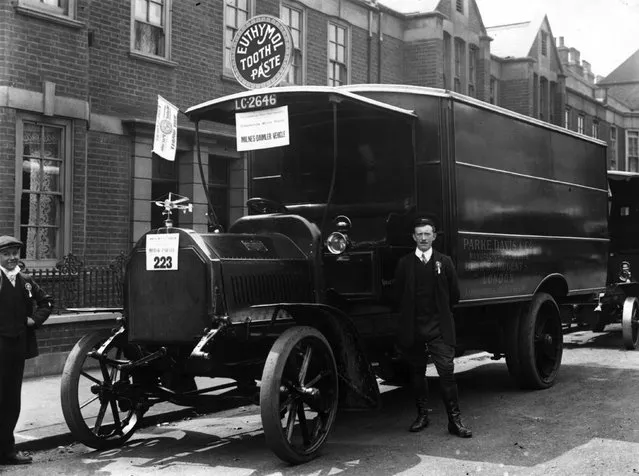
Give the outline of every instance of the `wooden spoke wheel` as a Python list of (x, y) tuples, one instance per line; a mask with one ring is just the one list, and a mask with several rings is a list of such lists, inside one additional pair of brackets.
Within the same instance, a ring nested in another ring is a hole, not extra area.
[[(79, 441), (87, 446), (97, 449), (109, 449), (121, 445), (132, 436), (143, 413), (131, 376), (106, 363), (101, 363), (93, 355), (111, 335), (107, 332), (94, 332), (83, 337), (77, 342), (66, 360), (61, 381), (61, 404), (65, 420), (73, 436)], [(113, 359), (126, 359), (125, 353), (126, 341), (124, 336), (118, 336), (111, 343), (104, 354)]]
[(292, 464), (304, 463), (314, 458), (327, 439), (335, 419), (338, 401), (338, 379), (335, 359), (329, 343), (319, 331), (311, 327), (301, 326), (288, 329), (276, 340), (267, 358), (263, 371), (260, 392), (260, 403), (261, 417), (267, 444), (279, 458)]
[(629, 350), (632, 350), (636, 349), (639, 343), (639, 305), (636, 297), (627, 297), (624, 302), (622, 314), (622, 335), (624, 347)]

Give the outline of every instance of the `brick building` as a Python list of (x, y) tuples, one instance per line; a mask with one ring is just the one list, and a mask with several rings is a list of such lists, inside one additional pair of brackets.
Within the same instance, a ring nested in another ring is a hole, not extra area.
[[(280, 1), (272, 0), (177, 1), (173, 0), (110, 0), (99, 2), (84, 0), (17, 0), (0, 5), (1, 23), (0, 113), (2, 117), (1, 233), (18, 234), (27, 245), (25, 261), (30, 268), (50, 266), (71, 251), (90, 264), (104, 264), (129, 246), (147, 230), (162, 223), (161, 211), (150, 201), (170, 191), (191, 197), (194, 203), (194, 214), (180, 215), (177, 224), (203, 231), (207, 229), (206, 198), (200, 181), (192, 127), (181, 117), (177, 158), (173, 163), (151, 157), (151, 146), (158, 93), (184, 110), (192, 104), (241, 90), (230, 71), (228, 55), (233, 34), (246, 19), (259, 13), (280, 16), (291, 26), (296, 48), (294, 65), (287, 79), (290, 84), (337, 84), (371, 82), (407, 83), (451, 88), (487, 100), (490, 60), (488, 39), (474, 0), (419, 1), (419, 12), (395, 11), (382, 2), (331, 0)], [(232, 131), (219, 126), (204, 132), (202, 143), (204, 170), (218, 215), (225, 226), (243, 213), (246, 197), (244, 160), (235, 150)]]
[(597, 82), (596, 94), (599, 101), (606, 106), (607, 112), (615, 121), (610, 121), (613, 126), (610, 132), (616, 146), (610, 150), (612, 157), (616, 164), (615, 169), (639, 172), (639, 49), (627, 59), (606, 77)]
[(491, 80), (492, 102), (504, 107), (538, 119), (558, 125), (562, 125), (561, 113), (565, 99), (565, 77), (548, 19), (545, 15), (530, 21), (491, 27), (487, 28), (488, 34), (492, 39), (491, 46), (492, 61), (491, 70)]
[[(161, 224), (161, 212), (151, 201), (171, 191), (192, 198), (194, 213), (177, 216), (177, 224), (205, 232), (208, 224), (206, 195), (201, 185), (193, 128), (181, 115), (175, 163), (151, 155), (158, 94), (182, 109), (242, 89), (232, 75), (228, 58), (232, 37), (244, 21), (257, 14), (277, 15), (290, 26), (295, 48), (293, 65), (285, 81), (289, 84), (330, 85), (361, 83), (403, 83), (449, 89), (541, 119), (579, 129), (579, 115), (584, 114), (583, 132), (595, 134), (611, 143), (611, 163), (622, 169), (638, 167), (639, 116), (634, 89), (639, 82), (636, 54), (597, 87), (576, 50), (556, 45), (546, 17), (522, 24), (486, 29), (475, 0), (249, 0), (14, 0), (0, 3), (0, 233), (18, 235), (26, 244), (25, 262), (29, 268), (50, 267), (70, 252), (92, 265), (106, 264), (129, 247), (146, 231)], [(201, 135), (202, 166), (217, 215), (225, 226), (243, 214), (247, 196), (245, 158), (235, 150), (234, 130), (211, 124)], [(42, 356), (29, 363), (28, 373), (58, 372), (72, 343), (89, 328), (111, 326), (113, 315), (85, 317), (53, 317), (41, 334)]]
[[(169, 162), (152, 156), (151, 149), (158, 94), (185, 110), (189, 106), (242, 89), (231, 73), (228, 57), (233, 34), (243, 22), (257, 13), (278, 16), (290, 26), (295, 46), (294, 63), (285, 82), (289, 84), (405, 83), (451, 89), (538, 118), (585, 132), (617, 144), (610, 163), (624, 169), (637, 161), (626, 158), (625, 135), (633, 147), (630, 118), (636, 116), (628, 99), (615, 99), (631, 66), (611, 76), (605, 89), (594, 86), (588, 64), (579, 59), (577, 50), (556, 45), (548, 20), (544, 15), (531, 22), (485, 28), (475, 0), (260, 0), (102, 0), (16, 0), (0, 4), (0, 62), (0, 111), (3, 160), (0, 178), (0, 232), (20, 235), (27, 245), (26, 261), (29, 268), (50, 266), (70, 251), (90, 264), (104, 264), (129, 247), (148, 229), (162, 224), (161, 212), (151, 201), (170, 191), (191, 197), (195, 212), (177, 217), (177, 224), (205, 232), (208, 223), (206, 197), (200, 179), (192, 125), (180, 116), (176, 162)], [(214, 124), (201, 135), (204, 172), (218, 215), (225, 226), (243, 214), (247, 197), (245, 160), (235, 149), (233, 130)]]

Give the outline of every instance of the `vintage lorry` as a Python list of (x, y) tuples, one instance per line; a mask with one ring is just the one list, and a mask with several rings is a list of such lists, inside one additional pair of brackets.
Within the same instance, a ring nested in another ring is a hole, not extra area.
[(633, 273), (639, 266), (639, 173), (608, 170), (609, 194), (609, 255), (606, 291), (599, 296), (596, 307), (588, 303), (577, 307), (576, 317), (578, 323), (590, 325), (593, 331), (600, 332), (610, 323), (621, 323), (623, 345), (628, 350), (635, 350), (639, 345), (639, 283)]
[[(239, 148), (248, 148), (248, 214), (220, 233), (200, 233), (167, 225), (143, 235), (132, 250), (126, 269), (124, 319), (113, 335), (86, 335), (69, 355), (63, 375), (62, 406), (71, 431), (81, 442), (99, 449), (126, 442), (147, 408), (161, 400), (189, 406), (200, 395), (223, 387), (196, 388), (194, 376), (229, 377), (240, 390), (258, 394), (266, 443), (281, 459), (299, 464), (317, 456), (333, 425), (338, 408), (376, 408), (380, 401), (377, 378), (401, 382), (403, 365), (394, 344), (396, 309), (391, 294), (397, 260), (414, 249), (412, 222), (417, 215), (429, 215), (439, 224), (435, 247), (453, 257), (461, 285), (461, 301), (455, 311), (460, 349), (481, 349), (506, 358), (508, 371), (523, 388), (542, 389), (554, 384), (562, 360), (562, 327), (559, 306), (594, 299), (605, 289), (608, 247), (605, 143), (453, 92), (421, 87), (393, 85), (360, 85), (344, 87), (281, 87), (248, 91), (208, 101), (186, 110), (197, 131), (211, 123), (236, 124)], [(168, 199), (164, 204), (167, 214), (181, 205)], [(268, 147), (254, 146), (264, 140)]]

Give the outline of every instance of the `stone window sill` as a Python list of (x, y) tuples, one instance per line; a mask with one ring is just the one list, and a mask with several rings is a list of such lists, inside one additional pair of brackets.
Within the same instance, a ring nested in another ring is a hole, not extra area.
[(67, 16), (57, 14), (24, 5), (15, 5), (14, 7), (16, 12), (23, 15), (41, 19), (64, 26), (75, 29), (80, 29), (86, 26), (84, 23), (73, 19)]
[(145, 61), (163, 66), (171, 68), (176, 68), (178, 65), (178, 63), (164, 58), (152, 56), (144, 54), (134, 51), (130, 51), (129, 56), (133, 58)]

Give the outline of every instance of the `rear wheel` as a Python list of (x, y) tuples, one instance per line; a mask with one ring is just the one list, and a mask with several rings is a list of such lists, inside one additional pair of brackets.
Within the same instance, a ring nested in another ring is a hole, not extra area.
[(638, 311), (639, 307), (638, 301), (636, 297), (627, 297), (624, 302), (622, 316), (622, 335), (624, 346), (627, 350), (632, 350), (636, 349), (639, 343), (639, 315)]
[[(122, 372), (112, 365), (99, 362), (94, 355), (110, 336), (110, 332), (94, 332), (83, 337), (77, 342), (66, 360), (61, 381), (61, 404), (65, 420), (73, 436), (79, 441), (87, 446), (97, 449), (107, 449), (120, 446), (132, 436), (144, 412), (132, 382), (131, 376)], [(126, 339), (124, 335), (119, 335), (110, 343), (104, 354), (112, 359), (125, 359)]]
[(260, 393), (260, 403), (261, 417), (267, 444), (279, 458), (289, 463), (296, 464), (307, 462), (316, 456), (328, 437), (336, 416), (338, 399), (338, 383), (336, 363), (330, 345), (322, 334), (312, 327), (301, 326), (288, 329), (276, 340), (268, 356), (263, 370)]
[(559, 369), (563, 353), (563, 340), (562, 323), (559, 309), (553, 297), (546, 293), (537, 293), (533, 298), (530, 303), (520, 306), (518, 312), (511, 318), (506, 321), (506, 360), (509, 372), (521, 388), (542, 389), (552, 386)]
[(552, 296), (546, 293), (537, 293), (533, 298), (528, 308), (520, 317), (519, 330), (519, 358), (521, 369), (521, 385), (527, 388), (538, 389), (548, 388), (553, 385), (560, 366), (563, 353), (563, 335), (560, 315), (558, 307)]

